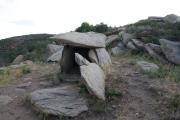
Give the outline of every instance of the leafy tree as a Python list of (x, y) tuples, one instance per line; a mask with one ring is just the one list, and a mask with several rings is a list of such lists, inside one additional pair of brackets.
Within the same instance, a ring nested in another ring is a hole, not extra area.
[(108, 26), (106, 24), (102, 23), (99, 23), (101, 24), (96, 24), (98, 25), (94, 26), (95, 28), (95, 32), (102, 33), (108, 32)]
[(83, 22), (80, 27), (79, 27), (74, 31), (81, 32), (87, 32), (94, 31), (94, 26), (89, 24), (90, 23), (84, 22)]

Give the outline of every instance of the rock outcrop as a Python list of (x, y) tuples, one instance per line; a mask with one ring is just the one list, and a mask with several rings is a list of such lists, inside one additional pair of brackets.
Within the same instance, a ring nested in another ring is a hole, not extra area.
[(160, 39), (159, 42), (160, 40), (161, 48), (162, 50), (167, 59), (171, 62), (175, 64), (176, 64), (180, 65), (180, 42), (174, 42), (164, 39)]
[(108, 36), (105, 43), (106, 43), (106, 46), (108, 46), (113, 42), (117, 40), (118, 40), (119, 36), (117, 35), (111, 35), (109, 36)]

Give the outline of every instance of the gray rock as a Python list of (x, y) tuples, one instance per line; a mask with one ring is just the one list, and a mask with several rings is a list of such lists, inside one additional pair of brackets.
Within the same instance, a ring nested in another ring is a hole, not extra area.
[(124, 53), (124, 49), (125, 49), (124, 45), (120, 42), (119, 44), (118, 42), (118, 45), (112, 48), (111, 49), (111, 53), (113, 56), (117, 56), (123, 53)]
[(87, 87), (89, 92), (94, 95), (100, 99), (105, 100), (105, 75), (103, 71), (98, 65), (94, 63), (90, 63), (89, 65), (84, 65), (80, 66), (81, 75), (84, 79), (85, 84)]
[(106, 37), (104, 34), (91, 32), (85, 33), (73, 32), (69, 32), (67, 33), (59, 34), (52, 37), (51, 38), (56, 40), (56, 43), (59, 44), (63, 44), (73, 46), (78, 46), (88, 48), (92, 48), (105, 47), (105, 43)]
[(47, 60), (49, 62), (60, 62), (61, 61), (63, 48), (61, 49), (55, 53), (50, 56)]
[(64, 46), (52, 44), (48, 44), (47, 46), (47, 50), (48, 56), (50, 56), (60, 50), (64, 48), (62, 47)]
[(107, 73), (110, 71), (111, 65), (112, 64), (111, 59), (108, 53), (105, 48), (96, 48), (95, 50), (97, 55), (98, 61), (98, 66), (99, 64), (101, 68)]
[(114, 56), (118, 56), (122, 54), (123, 52), (124, 54), (124, 50), (123, 50), (118, 47), (115, 47), (111, 49), (111, 54)]
[(164, 20), (172, 23), (180, 22), (180, 17), (176, 15), (172, 14), (170, 14), (166, 16), (165, 15)]
[(122, 40), (125, 45), (132, 39), (134, 38), (134, 35), (129, 33), (127, 33), (123, 31), (119, 33), (120, 37), (122, 37)]
[(152, 72), (152, 73), (156, 72), (159, 68), (156, 64), (145, 61), (139, 61), (138, 60), (137, 65), (143, 72)]
[(48, 115), (61, 116), (65, 116), (74, 117), (81, 113), (82, 112), (87, 111), (88, 109), (86, 101), (83, 97), (82, 98), (78, 92), (79, 92), (79, 88), (73, 85), (62, 85), (62, 86), (55, 88), (51, 88), (47, 89), (37, 90), (31, 93), (31, 99), (32, 103), (38, 111), (41, 111), (47, 113)]
[(149, 19), (147, 20), (160, 22), (164, 21), (164, 18), (162, 17), (151, 16), (147, 18)]
[(94, 49), (91, 49), (88, 54), (89, 58), (90, 58), (91, 62), (98, 64), (98, 59), (96, 53)]
[(133, 44), (137, 47), (136, 48), (144, 50), (144, 49), (145, 44), (144, 43), (137, 39), (132, 39)]
[(27, 60), (23, 62), (24, 64), (31, 65), (33, 64), (33, 61), (29, 60)]
[(26, 82), (28, 83), (24, 83), (17, 86), (17, 88), (25, 89), (29, 88), (32, 84), (32, 82)]
[(126, 46), (128, 48), (132, 50), (138, 50), (134, 44), (130, 41), (129, 41)]
[(106, 46), (108, 46), (113, 42), (117, 40), (118, 40), (119, 36), (117, 35), (111, 35), (109, 36), (108, 36), (105, 43), (106, 43)]
[(19, 55), (13, 60), (12, 65), (20, 64), (22, 61), (23, 63), (24, 57), (23, 55)]
[(148, 46), (158, 54), (161, 54), (162, 52), (160, 45), (155, 44), (151, 43), (147, 43), (146, 46)]
[(70, 72), (73, 67), (75, 59), (74, 52), (74, 48), (66, 46), (65, 46), (62, 54), (62, 58), (60, 63), (62, 70), (62, 72), (66, 73)]
[(88, 61), (82, 56), (78, 53), (75, 53), (75, 59), (76, 63), (80, 66), (85, 65), (87, 65), (91, 63)]
[(13, 100), (12, 98), (6, 95), (0, 95), (0, 107), (1, 107), (8, 104), (9, 103)]
[(171, 62), (175, 64), (180, 65), (180, 42), (174, 42), (164, 39), (160, 39), (159, 42), (160, 40), (161, 48), (167, 59)]

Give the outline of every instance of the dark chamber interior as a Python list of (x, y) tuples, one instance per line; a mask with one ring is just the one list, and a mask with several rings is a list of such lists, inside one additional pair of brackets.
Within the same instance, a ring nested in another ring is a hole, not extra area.
[(80, 74), (80, 70), (79, 66), (75, 61), (75, 53), (79, 53), (81, 55), (89, 61), (90, 61), (88, 54), (90, 49), (86, 48), (78, 47), (65, 46), (63, 52), (61, 64), (62, 69), (62, 73), (69, 74)]

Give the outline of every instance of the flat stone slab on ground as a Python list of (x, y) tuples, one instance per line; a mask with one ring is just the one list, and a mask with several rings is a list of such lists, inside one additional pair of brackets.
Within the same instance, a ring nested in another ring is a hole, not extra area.
[(10, 97), (6, 95), (0, 95), (0, 107), (6, 105), (12, 101), (13, 99)]
[(88, 110), (87, 104), (85, 98), (84, 98), (81, 96), (80, 96), (78, 87), (74, 85), (62, 85), (62, 86), (55, 88), (43, 89), (35, 91), (30, 94), (32, 103), (35, 107), (38, 110), (47, 113), (48, 115), (61, 116), (74, 117), (83, 112)]
[(140, 69), (145, 72), (156, 72), (159, 68), (156, 64), (145, 61), (138, 61), (137, 64)]

